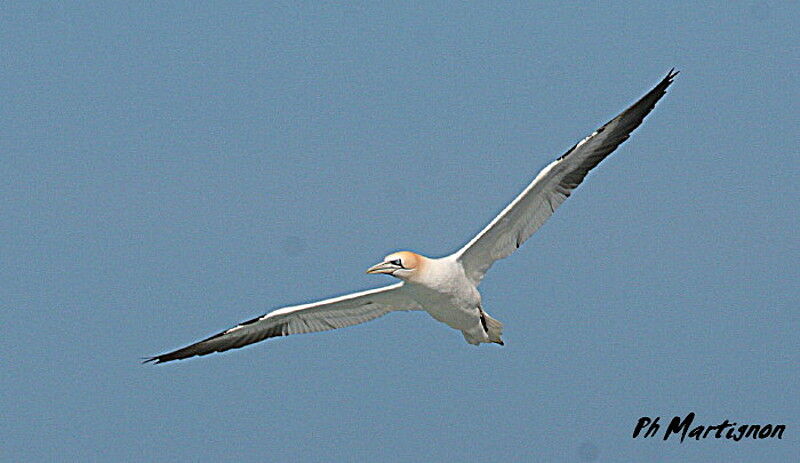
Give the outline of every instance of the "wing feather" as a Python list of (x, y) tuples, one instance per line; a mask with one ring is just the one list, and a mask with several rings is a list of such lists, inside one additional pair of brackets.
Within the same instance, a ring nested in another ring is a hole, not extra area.
[(406, 295), (402, 289), (403, 282), (381, 288), (350, 294), (313, 303), (282, 308), (239, 324), (229, 329), (183, 348), (146, 359), (145, 363), (152, 362), (156, 364), (240, 348), (273, 337), (331, 330), (366, 322), (396, 310), (419, 310), (418, 304)]
[(570, 195), (572, 191), (583, 181), (587, 174), (629, 137), (654, 107), (656, 103), (664, 94), (678, 72), (672, 69), (664, 79), (638, 101), (609, 122), (575, 145), (563, 155), (544, 168), (520, 195), (516, 198), (476, 236), (455, 254), (463, 266), (467, 275), (477, 285), (494, 262), (510, 255), (539, 228)]

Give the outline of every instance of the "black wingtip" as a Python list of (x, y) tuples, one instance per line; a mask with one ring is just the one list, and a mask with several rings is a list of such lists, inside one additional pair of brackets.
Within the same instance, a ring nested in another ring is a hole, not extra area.
[(643, 99), (649, 96), (654, 95), (658, 95), (658, 100), (665, 94), (668, 87), (670, 87), (674, 79), (680, 72), (673, 67), (669, 70), (667, 74), (655, 88), (647, 95)]
[(682, 71), (677, 70), (676, 71), (674, 67), (670, 69), (670, 70), (665, 78), (664, 79), (670, 82)]

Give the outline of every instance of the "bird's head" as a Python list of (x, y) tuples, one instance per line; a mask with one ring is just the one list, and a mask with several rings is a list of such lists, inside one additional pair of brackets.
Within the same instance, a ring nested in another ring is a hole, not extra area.
[(390, 254), (384, 258), (382, 262), (370, 267), (366, 272), (370, 274), (388, 274), (403, 280), (411, 279), (420, 272), (426, 258), (413, 252), (407, 251), (401, 251)]

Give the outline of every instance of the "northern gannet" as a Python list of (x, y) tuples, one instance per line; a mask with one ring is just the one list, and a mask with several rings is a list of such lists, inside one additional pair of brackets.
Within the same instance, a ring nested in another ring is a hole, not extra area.
[(503, 324), (489, 315), (483, 308), (478, 286), (484, 275), (494, 262), (510, 255), (545, 222), (583, 180), (588, 173), (630, 136), (664, 94), (678, 72), (673, 69), (649, 92), (630, 107), (572, 147), (563, 155), (545, 167), (523, 191), (475, 237), (455, 253), (442, 258), (431, 258), (409, 251), (394, 252), (366, 271), (372, 274), (388, 274), (402, 281), (383, 287), (306, 304), (281, 308), (247, 321), (208, 338), (177, 350), (148, 358), (144, 362), (161, 363), (235, 349), (273, 337), (335, 329), (366, 322), (394, 311), (424, 310), (437, 320), (463, 333), (465, 339), (469, 344), (493, 343), (504, 345), (501, 337)]

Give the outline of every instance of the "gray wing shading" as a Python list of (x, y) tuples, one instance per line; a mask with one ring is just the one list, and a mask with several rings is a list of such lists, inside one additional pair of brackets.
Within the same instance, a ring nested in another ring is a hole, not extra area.
[(455, 254), (463, 266), (468, 277), (477, 285), (495, 261), (509, 256), (544, 223), (584, 179), (588, 173), (629, 137), (664, 95), (678, 72), (672, 69), (659, 84), (630, 107), (575, 145), (563, 155), (543, 169), (526, 189), (519, 195), (475, 237)]
[(313, 303), (282, 308), (245, 322), (201, 341), (180, 349), (146, 359), (144, 363), (150, 362), (161, 363), (235, 349), (273, 337), (330, 330), (367, 322), (394, 310), (419, 310), (418, 304), (401, 291), (403, 282), (381, 288), (350, 294)]

